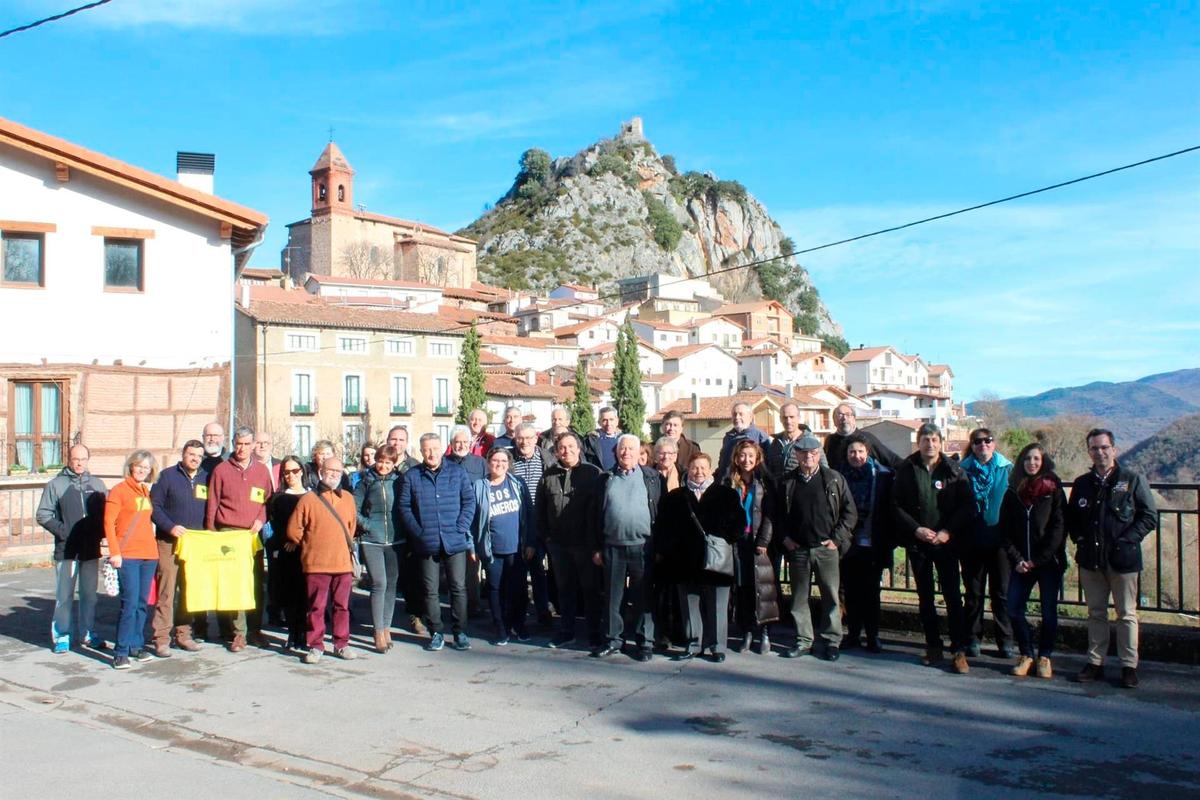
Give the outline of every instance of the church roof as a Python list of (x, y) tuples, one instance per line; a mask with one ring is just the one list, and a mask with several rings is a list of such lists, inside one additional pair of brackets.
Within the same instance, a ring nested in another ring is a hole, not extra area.
[(338, 146), (331, 140), (326, 146), (320, 155), (310, 172), (316, 172), (325, 169), (337, 169), (354, 174), (354, 171)]

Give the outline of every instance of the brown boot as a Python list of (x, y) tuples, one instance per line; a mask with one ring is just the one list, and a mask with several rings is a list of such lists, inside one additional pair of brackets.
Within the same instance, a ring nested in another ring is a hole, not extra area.
[(167, 658), (171, 656), (170, 646), (169, 641), (156, 641), (150, 651), (158, 658)]
[(1018, 660), (1016, 664), (1011, 671), (1012, 676), (1025, 677), (1029, 675), (1034, 663), (1032, 658), (1022, 655)]
[(201, 649), (199, 644), (189, 636), (177, 636), (176, 641), (176, 646), (181, 649), (190, 652), (195, 652)]
[(1049, 657), (1038, 657), (1036, 665), (1036, 675), (1038, 678), (1049, 679), (1053, 676), (1051, 661)]
[(236, 634), (229, 646), (229, 651), (235, 653), (243, 651), (246, 647), (246, 637), (241, 634)]
[(960, 650), (954, 654), (952, 662), (952, 670), (958, 674), (967, 674), (969, 671), (969, 666), (965, 652)]

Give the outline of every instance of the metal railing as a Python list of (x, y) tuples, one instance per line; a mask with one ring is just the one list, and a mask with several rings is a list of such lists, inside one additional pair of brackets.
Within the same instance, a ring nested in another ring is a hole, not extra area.
[[(1143, 541), (1144, 570), (1139, 574), (1139, 610), (1200, 616), (1200, 544), (1197, 537), (1200, 524), (1200, 484), (1150, 483), (1151, 489), (1157, 493), (1157, 526)], [(915, 603), (916, 587), (909, 567), (907, 551), (898, 548), (893, 555), (893, 565), (883, 586), (885, 592), (911, 595)], [(1083, 591), (1079, 579), (1078, 566), (1073, 559), (1074, 547), (1068, 542), (1067, 551), (1069, 564), (1063, 579), (1059, 600), (1060, 605), (1085, 606)], [(1064, 482), (1064, 488), (1070, 493), (1071, 485)]]
[(0, 559), (9, 556), (37, 556), (44, 552), (48, 559), (54, 543), (54, 536), (36, 522), (36, 512), (43, 490), (50, 476), (40, 480), (32, 479), (0, 486)]

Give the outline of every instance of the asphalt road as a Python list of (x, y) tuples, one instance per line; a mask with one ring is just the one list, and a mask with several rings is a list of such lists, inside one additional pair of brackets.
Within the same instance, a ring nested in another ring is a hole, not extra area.
[[(966, 677), (919, 665), (913, 641), (889, 638), (883, 655), (848, 653), (837, 663), (733, 653), (723, 665), (656, 659), (645, 665), (623, 656), (599, 662), (580, 650), (550, 651), (543, 637), (501, 648), (476, 638), (470, 652), (425, 653), (415, 638), (396, 635), (397, 648), (383, 656), (368, 650), (370, 631), (356, 624), (353, 637), (362, 657), (350, 663), (331, 658), (309, 667), (275, 649), (230, 654), (216, 644), (116, 673), (102, 656), (83, 651), (55, 656), (47, 648), (52, 576), (46, 568), (0, 573), (0, 763), (5, 797), (140, 796), (251, 798), (358, 797), (384, 798), (729, 797), (1013, 798), (1017, 797), (1200, 798), (1200, 672), (1186, 666), (1143, 664), (1141, 690), (1124, 691), (1111, 684), (1080, 686), (1067, 679), (1083, 664), (1079, 656), (1061, 656), (1054, 680), (1012, 679), (1000, 659), (979, 657)], [(100, 631), (113, 638), (116, 602), (103, 599)], [(365, 595), (357, 595), (356, 618), (367, 619)]]

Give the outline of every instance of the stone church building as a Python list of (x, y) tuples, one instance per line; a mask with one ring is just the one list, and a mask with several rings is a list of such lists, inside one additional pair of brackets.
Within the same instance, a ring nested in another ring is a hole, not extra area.
[(353, 203), (353, 184), (355, 172), (337, 145), (330, 140), (311, 170), (311, 217), (288, 225), (288, 241), (281, 254), (281, 269), (299, 283), (303, 283), (306, 273), (329, 276), (414, 281), (442, 286), (468, 288), (477, 280), (476, 241), (418, 222), (367, 212)]

